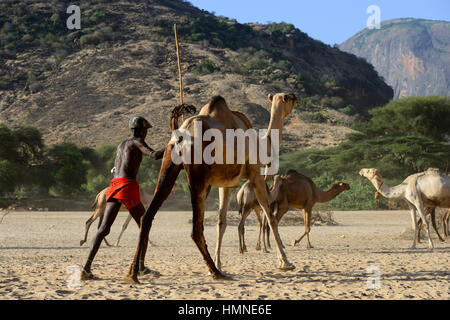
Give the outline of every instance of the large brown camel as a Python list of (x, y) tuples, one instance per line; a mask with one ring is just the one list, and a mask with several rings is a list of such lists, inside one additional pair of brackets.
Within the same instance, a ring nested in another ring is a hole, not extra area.
[[(261, 171), (263, 165), (258, 157), (256, 163), (251, 163), (249, 138), (245, 139), (243, 150), (244, 156), (243, 163), (239, 163), (236, 159), (238, 146), (234, 143), (230, 145), (225, 138), (227, 129), (236, 130), (241, 129), (245, 131), (253, 127), (245, 115), (239, 112), (230, 110), (222, 96), (216, 96), (200, 110), (199, 115), (191, 117), (185, 120), (177, 132), (185, 136), (178, 136), (174, 133), (166, 148), (154, 196), (151, 203), (142, 219), (140, 234), (137, 248), (134, 258), (127, 275), (126, 280), (133, 283), (138, 283), (138, 273), (139, 261), (145, 259), (145, 247), (155, 214), (168, 196), (180, 171), (184, 168), (190, 190), (193, 213), (192, 232), (191, 236), (201, 253), (210, 273), (214, 279), (230, 279), (217, 268), (208, 251), (203, 231), (205, 201), (212, 187), (218, 187), (220, 196), (220, 210), (219, 227), (223, 232), (229, 196), (230, 189), (238, 187), (241, 180), (248, 179), (253, 186), (258, 200), (267, 218), (276, 242), (281, 270), (290, 270), (295, 267), (289, 262), (283, 249), (281, 248), (277, 222), (269, 207), (268, 196), (268, 189)], [(277, 125), (282, 122), (287, 115), (297, 103), (296, 95), (280, 93), (273, 96), (269, 94), (269, 99), (272, 103), (272, 115), (271, 119), (272, 129), (278, 129)], [(214, 143), (220, 146), (213, 150), (223, 155), (222, 159), (227, 159), (226, 155), (233, 154), (232, 163), (228, 161), (207, 163), (203, 158), (195, 160), (195, 156), (199, 150), (204, 156), (205, 149), (214, 144), (202, 141), (196, 144), (199, 139), (195, 139), (193, 144), (189, 138), (201, 136), (209, 129), (214, 129), (221, 134), (215, 137)], [(173, 161), (174, 157), (179, 156), (186, 157), (188, 161)]]
[[(312, 248), (309, 237), (311, 225), (311, 216), (313, 206), (317, 203), (329, 202), (342, 192), (350, 189), (349, 184), (342, 182), (336, 182), (332, 184), (329, 190), (323, 191), (318, 188), (311, 179), (293, 170), (289, 170), (285, 175), (280, 178), (281, 182), (275, 195), (274, 203), (272, 204), (277, 221), (279, 222), (290, 207), (302, 210), (304, 220), (305, 230), (298, 240), (293, 240), (293, 247), (302, 240), (306, 235), (307, 243), (306, 248)], [(240, 241), (240, 253), (246, 251), (245, 241), (243, 237), (244, 233), (244, 225), (246, 217), (250, 214), (251, 210), (243, 210), (238, 230), (240, 240), (242, 236), (242, 244)], [(260, 225), (263, 235), (263, 251), (267, 252), (267, 246), (270, 246), (268, 236), (266, 241), (266, 228)], [(251, 200), (252, 196), (247, 196), (246, 198), (239, 201), (243, 203), (244, 208), (249, 207), (246, 202)], [(245, 185), (241, 188), (249, 189), (245, 193), (251, 195), (252, 191), (250, 185)], [(254, 213), (258, 216), (260, 210), (256, 209)], [(253, 204), (253, 208), (257, 208), (258, 204)], [(258, 221), (262, 220), (258, 218)]]
[(360, 169), (360, 175), (366, 177), (374, 186), (376, 190), (376, 198), (381, 195), (387, 198), (403, 198), (409, 206), (414, 234), (412, 249), (416, 248), (417, 230), (416, 214), (418, 213), (427, 231), (429, 248), (433, 250), (433, 244), (429, 230), (429, 226), (426, 219), (425, 210), (426, 207), (435, 208), (433, 207), (450, 208), (450, 176), (444, 174), (435, 169), (431, 168), (426, 171), (408, 176), (402, 183), (396, 186), (392, 187), (387, 186), (383, 181), (381, 175), (377, 169), (372, 168), (370, 169)]

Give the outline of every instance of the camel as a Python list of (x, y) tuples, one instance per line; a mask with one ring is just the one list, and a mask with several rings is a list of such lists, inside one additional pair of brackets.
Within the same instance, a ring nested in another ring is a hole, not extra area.
[[(131, 283), (138, 283), (138, 274), (139, 260), (145, 260), (145, 244), (148, 238), (154, 217), (161, 205), (168, 197), (178, 175), (184, 167), (191, 195), (191, 201), (193, 212), (192, 232), (191, 237), (197, 246), (213, 279), (231, 279), (220, 271), (220, 264), (219, 255), (221, 238), (226, 226), (226, 214), (229, 200), (230, 190), (239, 186), (239, 182), (244, 179), (248, 179), (255, 189), (256, 197), (262, 208), (272, 230), (278, 250), (279, 268), (283, 270), (291, 270), (295, 268), (288, 260), (284, 251), (281, 247), (277, 221), (270, 210), (268, 200), (268, 189), (261, 171), (263, 165), (259, 156), (255, 163), (250, 162), (250, 139), (246, 138), (243, 146), (244, 160), (242, 164), (237, 161), (236, 150), (242, 145), (230, 144), (225, 138), (227, 128), (234, 132), (239, 129), (246, 131), (252, 128), (252, 124), (245, 115), (237, 111), (231, 111), (222, 96), (215, 96), (203, 107), (198, 115), (186, 119), (178, 130), (174, 132), (165, 150), (156, 188), (153, 199), (142, 219), (139, 239), (135, 255), (125, 280)], [(215, 264), (209, 253), (203, 231), (204, 209), (205, 201), (212, 186), (219, 188), (220, 202), (218, 229), (219, 233)], [(271, 118), (266, 138), (269, 143), (272, 130), (281, 129), (284, 119), (292, 110), (298, 101), (294, 94), (279, 93), (267, 96), (272, 103)], [(208, 164), (202, 156), (199, 162), (195, 158), (199, 148), (202, 154), (214, 143), (208, 143), (203, 140), (199, 144), (196, 138), (192, 144), (191, 139), (212, 131), (220, 134), (215, 136), (214, 144), (220, 146), (213, 150), (223, 156), (221, 160), (226, 159), (226, 155), (234, 155), (233, 161), (214, 161)], [(186, 157), (185, 161), (173, 161), (178, 157)]]
[[(346, 183), (338, 181), (332, 184), (329, 190), (323, 191), (318, 188), (311, 179), (293, 170), (289, 170), (286, 174), (280, 178), (281, 182), (274, 200), (275, 216), (278, 223), (290, 207), (301, 209), (304, 217), (305, 231), (298, 240), (293, 240), (293, 247), (302, 240), (306, 235), (307, 243), (306, 248), (313, 248), (309, 238), (312, 209), (316, 203), (320, 203), (329, 202), (342, 192), (350, 189), (350, 186)], [(246, 251), (245, 241), (243, 237), (244, 233), (244, 226), (245, 220), (252, 209), (244, 210), (241, 219), (238, 229), (239, 233), (239, 239), (242, 235), (242, 244), (240, 241), (240, 253)], [(267, 252), (266, 240), (265, 233), (266, 229), (261, 224), (259, 228), (263, 230), (263, 252)], [(245, 202), (252, 199), (248, 196), (243, 200), (239, 200), (246, 209), (250, 206)], [(258, 216), (260, 209), (256, 209), (259, 205), (254, 203), (251, 207), (255, 209), (255, 214)], [(248, 189), (246, 193), (250, 195), (253, 191), (249, 185), (242, 187)], [(257, 251), (261, 247), (257, 245)], [(258, 235), (258, 242), (260, 241)], [(258, 221), (262, 220), (258, 218)]]
[(439, 170), (431, 168), (426, 171), (408, 176), (402, 183), (394, 187), (390, 187), (383, 183), (382, 176), (376, 168), (369, 169), (361, 169), (359, 173), (362, 176), (367, 178), (374, 186), (376, 190), (375, 197), (379, 199), (380, 195), (386, 198), (403, 198), (409, 206), (414, 234), (413, 243), (410, 249), (415, 249), (416, 245), (417, 231), (416, 214), (419, 214), (427, 232), (428, 242), (428, 246), (431, 250), (434, 248), (425, 214), (425, 207), (433, 207), (450, 208), (450, 176), (440, 173)]
[[(239, 190), (237, 194), (237, 202), (239, 210), (239, 214), (241, 218), (238, 228), (239, 240), (239, 250), (241, 254), (247, 251), (244, 238), (245, 229), (244, 228), (244, 223), (246, 218), (251, 211), (254, 210), (259, 224), (259, 229), (257, 241), (256, 250), (261, 250), (261, 238), (263, 222), (261, 218), (261, 208), (256, 198), (255, 192), (251, 186), (250, 181), (246, 181)], [(275, 175), (273, 185), (269, 189), (269, 204), (273, 203), (276, 198), (278, 194), (281, 183), (281, 179), (279, 175)], [(265, 247), (266, 242), (264, 242), (264, 252), (267, 251)]]
[[(92, 215), (86, 222), (85, 231), (85, 235), (84, 239), (79, 242), (81, 247), (85, 242), (86, 244), (88, 232), (91, 225), (97, 218), (100, 218), (99, 222), (98, 227), (100, 227), (106, 207), (106, 198), (105, 198), (108, 187), (107, 187), (98, 193), (93, 203), (92, 208), (95, 209)], [(178, 128), (178, 120), (180, 116), (184, 119), (185, 114), (195, 114), (197, 109), (193, 106), (188, 104), (182, 104), (173, 108), (172, 113), (171, 111), (170, 127), (172, 131)], [(133, 217), (129, 214), (123, 225), (115, 246), (119, 246), (119, 243), (123, 233), (127, 229), (128, 225), (132, 218)], [(146, 206), (150, 203), (151, 196), (146, 193), (142, 193), (142, 197), (143, 205)], [(176, 184), (172, 191), (176, 191), (182, 187)], [(112, 246), (108, 242), (106, 238), (104, 240), (107, 245)], [(121, 210), (125, 210), (122, 206)], [(111, 171), (115, 170), (115, 167)], [(150, 246), (151, 244), (150, 240), (149, 242)]]

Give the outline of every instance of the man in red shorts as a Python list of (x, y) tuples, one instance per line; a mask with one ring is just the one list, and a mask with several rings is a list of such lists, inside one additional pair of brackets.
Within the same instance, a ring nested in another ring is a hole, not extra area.
[[(149, 156), (153, 159), (157, 160), (162, 158), (164, 150), (155, 151), (148, 146), (145, 142), (148, 128), (152, 127), (146, 119), (138, 116), (131, 119), (129, 125), (133, 135), (129, 138), (125, 140), (118, 146), (116, 156), (114, 168), (114, 177), (111, 181), (106, 197), (107, 203), (103, 220), (92, 243), (87, 261), (82, 271), (81, 276), (81, 280), (96, 279), (91, 270), (91, 265), (103, 239), (109, 234), (111, 226), (116, 218), (122, 204), (126, 206), (136, 223), (140, 226), (140, 220), (145, 212), (145, 208), (141, 202), (138, 183), (136, 177), (142, 160), (143, 154)], [(152, 272), (144, 266), (144, 261), (140, 261), (140, 272), (143, 274)]]

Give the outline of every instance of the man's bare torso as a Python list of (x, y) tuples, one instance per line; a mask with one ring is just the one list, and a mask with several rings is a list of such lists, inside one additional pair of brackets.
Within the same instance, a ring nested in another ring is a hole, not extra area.
[(130, 137), (122, 142), (118, 147), (116, 155), (115, 164), (114, 178), (124, 178), (137, 180), (136, 179), (138, 172), (142, 159), (143, 154), (147, 155), (154, 159), (158, 159), (162, 157), (161, 151), (156, 152), (147, 145), (143, 139), (134, 137)]

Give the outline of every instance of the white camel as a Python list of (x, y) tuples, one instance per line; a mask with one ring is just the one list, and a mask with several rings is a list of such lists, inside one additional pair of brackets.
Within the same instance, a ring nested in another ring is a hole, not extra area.
[(425, 211), (425, 207), (436, 208), (434, 207), (450, 208), (450, 176), (443, 174), (437, 169), (430, 168), (426, 171), (408, 176), (402, 183), (394, 187), (390, 187), (383, 183), (381, 175), (377, 169), (361, 169), (359, 174), (365, 177), (371, 181), (377, 191), (375, 195), (377, 199), (381, 195), (387, 198), (401, 198), (405, 199), (410, 209), (412, 224), (414, 231), (414, 236), (413, 243), (411, 248), (416, 248), (417, 229), (416, 214), (418, 213), (427, 232), (429, 248), (433, 250), (433, 243), (431, 239), (429, 225), (426, 219)]

